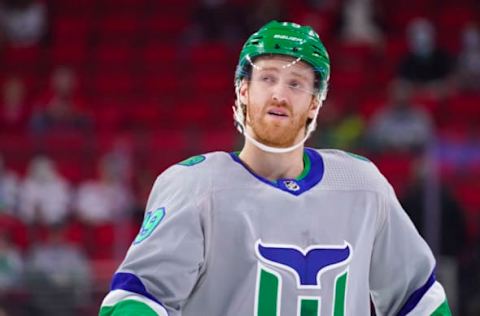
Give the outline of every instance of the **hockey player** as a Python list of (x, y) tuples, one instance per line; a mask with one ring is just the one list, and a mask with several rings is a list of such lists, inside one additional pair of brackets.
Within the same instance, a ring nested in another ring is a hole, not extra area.
[(250, 37), (242, 49), (235, 77), (236, 101), (234, 116), (237, 127), (246, 139), (241, 153), (216, 152), (190, 158), (168, 169), (158, 177), (150, 195), (143, 225), (112, 281), (111, 290), (102, 303), (100, 315), (241, 316), (370, 316), (370, 298), (374, 304), (377, 315), (450, 315), (444, 291), (435, 278), (435, 260), (428, 246), (419, 235), (397, 200), (392, 188), (371, 162), (362, 157), (336, 150), (316, 150), (304, 147), (304, 142), (315, 128), (317, 114), (326, 96), (330, 70), (329, 57), (317, 34), (309, 27), (292, 23), (271, 21)]

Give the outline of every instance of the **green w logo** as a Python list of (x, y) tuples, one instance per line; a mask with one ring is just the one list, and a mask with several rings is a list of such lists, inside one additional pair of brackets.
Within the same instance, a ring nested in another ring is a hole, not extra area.
[[(352, 257), (352, 247), (346, 242), (341, 246), (312, 246), (304, 250), (295, 246), (275, 245), (267, 245), (258, 240), (255, 246), (256, 253), (260, 260), (257, 278), (257, 285), (255, 311), (255, 316), (280, 316), (281, 305), (282, 279), (280, 274), (266, 265), (270, 265), (279, 269), (288, 271), (295, 276), (297, 289), (301, 290), (305, 289), (320, 290), (321, 286), (320, 279), (322, 274), (327, 271), (342, 266), (346, 266)], [(333, 309), (332, 316), (345, 316), (345, 301), (348, 273), (347, 268), (336, 277), (334, 286)], [(321, 298), (317, 296), (298, 295), (297, 300), (297, 316), (320, 316), (320, 308)]]

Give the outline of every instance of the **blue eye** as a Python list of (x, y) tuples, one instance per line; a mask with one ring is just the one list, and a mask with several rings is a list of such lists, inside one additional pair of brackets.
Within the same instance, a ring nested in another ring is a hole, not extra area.
[(299, 82), (293, 81), (295, 82), (291, 82), (289, 85), (290, 87), (296, 89), (301, 88), (301, 84)]
[(274, 80), (272, 76), (264, 76), (260, 79), (262, 79), (262, 81), (267, 82), (273, 82)]

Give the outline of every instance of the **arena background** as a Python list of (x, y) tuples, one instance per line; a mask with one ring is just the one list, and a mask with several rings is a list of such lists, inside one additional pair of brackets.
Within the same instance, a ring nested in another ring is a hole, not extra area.
[(319, 126), (308, 145), (324, 148), (338, 148), (364, 155), (374, 162), (393, 185), (402, 203), (438, 258), (438, 274), (447, 291), (454, 315), (480, 316), (480, 145), (480, 2), (472, 0), (349, 0), (256, 1), (226, 0), (97, 0), (2, 0), (0, 6), (0, 192), (0, 315), (95, 315), (108, 288), (110, 279), (141, 224), (146, 200), (155, 177), (169, 166), (196, 154), (218, 150), (229, 151), (238, 150), (244, 140), (234, 131), (231, 108), (234, 100), (233, 76), (241, 46), (249, 34), (271, 19), (286, 20), (310, 25), (317, 30), (330, 54), (332, 67), (329, 95), (319, 117)]

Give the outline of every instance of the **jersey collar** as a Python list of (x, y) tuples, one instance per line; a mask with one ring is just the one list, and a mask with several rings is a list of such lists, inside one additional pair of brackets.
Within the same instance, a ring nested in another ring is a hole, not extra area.
[(259, 180), (277, 189), (284, 191), (293, 195), (298, 196), (312, 188), (322, 180), (324, 172), (324, 164), (321, 155), (315, 150), (311, 148), (305, 148), (304, 153), (305, 170), (297, 179), (284, 178), (278, 179), (275, 181), (271, 181), (255, 173), (244, 164), (235, 152), (230, 153), (230, 155), (234, 161), (238, 163), (253, 176)]

